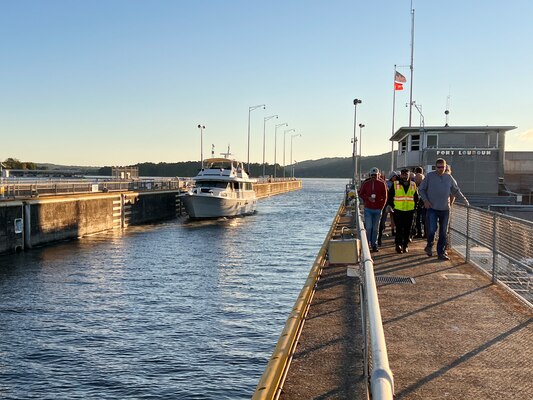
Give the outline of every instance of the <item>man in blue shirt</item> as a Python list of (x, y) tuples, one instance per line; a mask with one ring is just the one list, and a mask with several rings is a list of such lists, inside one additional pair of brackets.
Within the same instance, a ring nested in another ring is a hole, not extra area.
[(427, 210), (426, 214), (428, 231), (427, 236), (427, 245), (424, 250), (428, 256), (432, 256), (433, 252), (432, 248), (434, 243), (435, 236), (437, 229), (437, 223), (439, 226), (439, 236), (437, 246), (437, 252), (439, 260), (449, 260), (446, 250), (447, 232), (449, 219), (450, 203), (450, 196), (462, 198), (465, 204), (468, 205), (468, 201), (459, 188), (455, 179), (449, 174), (445, 173), (446, 163), (444, 159), (440, 158), (436, 160), (436, 170), (428, 173), (422, 182), (419, 189), (419, 194)]

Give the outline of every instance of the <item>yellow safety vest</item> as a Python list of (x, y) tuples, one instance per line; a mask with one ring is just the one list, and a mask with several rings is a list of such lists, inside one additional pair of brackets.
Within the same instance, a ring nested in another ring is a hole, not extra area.
[(416, 185), (412, 180), (406, 194), (403, 186), (398, 180), (394, 182), (395, 187), (394, 206), (394, 210), (405, 211), (409, 211), (414, 210), (415, 207), (414, 196), (416, 192)]

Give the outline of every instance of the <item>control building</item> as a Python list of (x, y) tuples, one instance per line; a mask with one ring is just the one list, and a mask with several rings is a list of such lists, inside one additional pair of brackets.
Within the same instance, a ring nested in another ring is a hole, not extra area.
[(389, 140), (398, 142), (398, 149), (395, 155), (395, 169), (407, 168), (411, 169), (417, 166), (423, 167), (425, 173), (434, 169), (436, 159), (443, 157), (452, 169), (452, 173), (464, 194), (487, 197), (499, 195), (504, 188), (505, 133), (517, 127), (511, 126), (443, 126), (439, 127), (400, 127)]

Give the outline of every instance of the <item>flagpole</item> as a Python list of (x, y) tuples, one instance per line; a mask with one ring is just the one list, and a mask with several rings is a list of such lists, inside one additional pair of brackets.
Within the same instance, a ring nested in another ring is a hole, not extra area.
[[(394, 136), (395, 130), (394, 132), (395, 126), (395, 98), (396, 88), (394, 84), (393, 86), (393, 93), (392, 114), (392, 133), (391, 137)], [(391, 167), (390, 172), (394, 171), (394, 142), (395, 141), (391, 140)], [(397, 66), (395, 63), (394, 68), (394, 82), (396, 78), (396, 74)]]
[(415, 11), (413, 7), (413, 0), (411, 0), (411, 47), (410, 70), (410, 91), (409, 114), (409, 127), (413, 126), (411, 122), (412, 121), (412, 117), (413, 95), (413, 70), (414, 48), (414, 23)]

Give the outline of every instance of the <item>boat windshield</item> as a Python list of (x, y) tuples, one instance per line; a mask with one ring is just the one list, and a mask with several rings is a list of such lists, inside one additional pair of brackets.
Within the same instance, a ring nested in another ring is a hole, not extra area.
[(220, 160), (216, 160), (218, 161), (208, 162), (205, 168), (208, 169), (231, 169), (231, 161)]
[(225, 189), (227, 188), (228, 182), (220, 181), (197, 181), (195, 186), (197, 187), (212, 188), (220, 188)]

